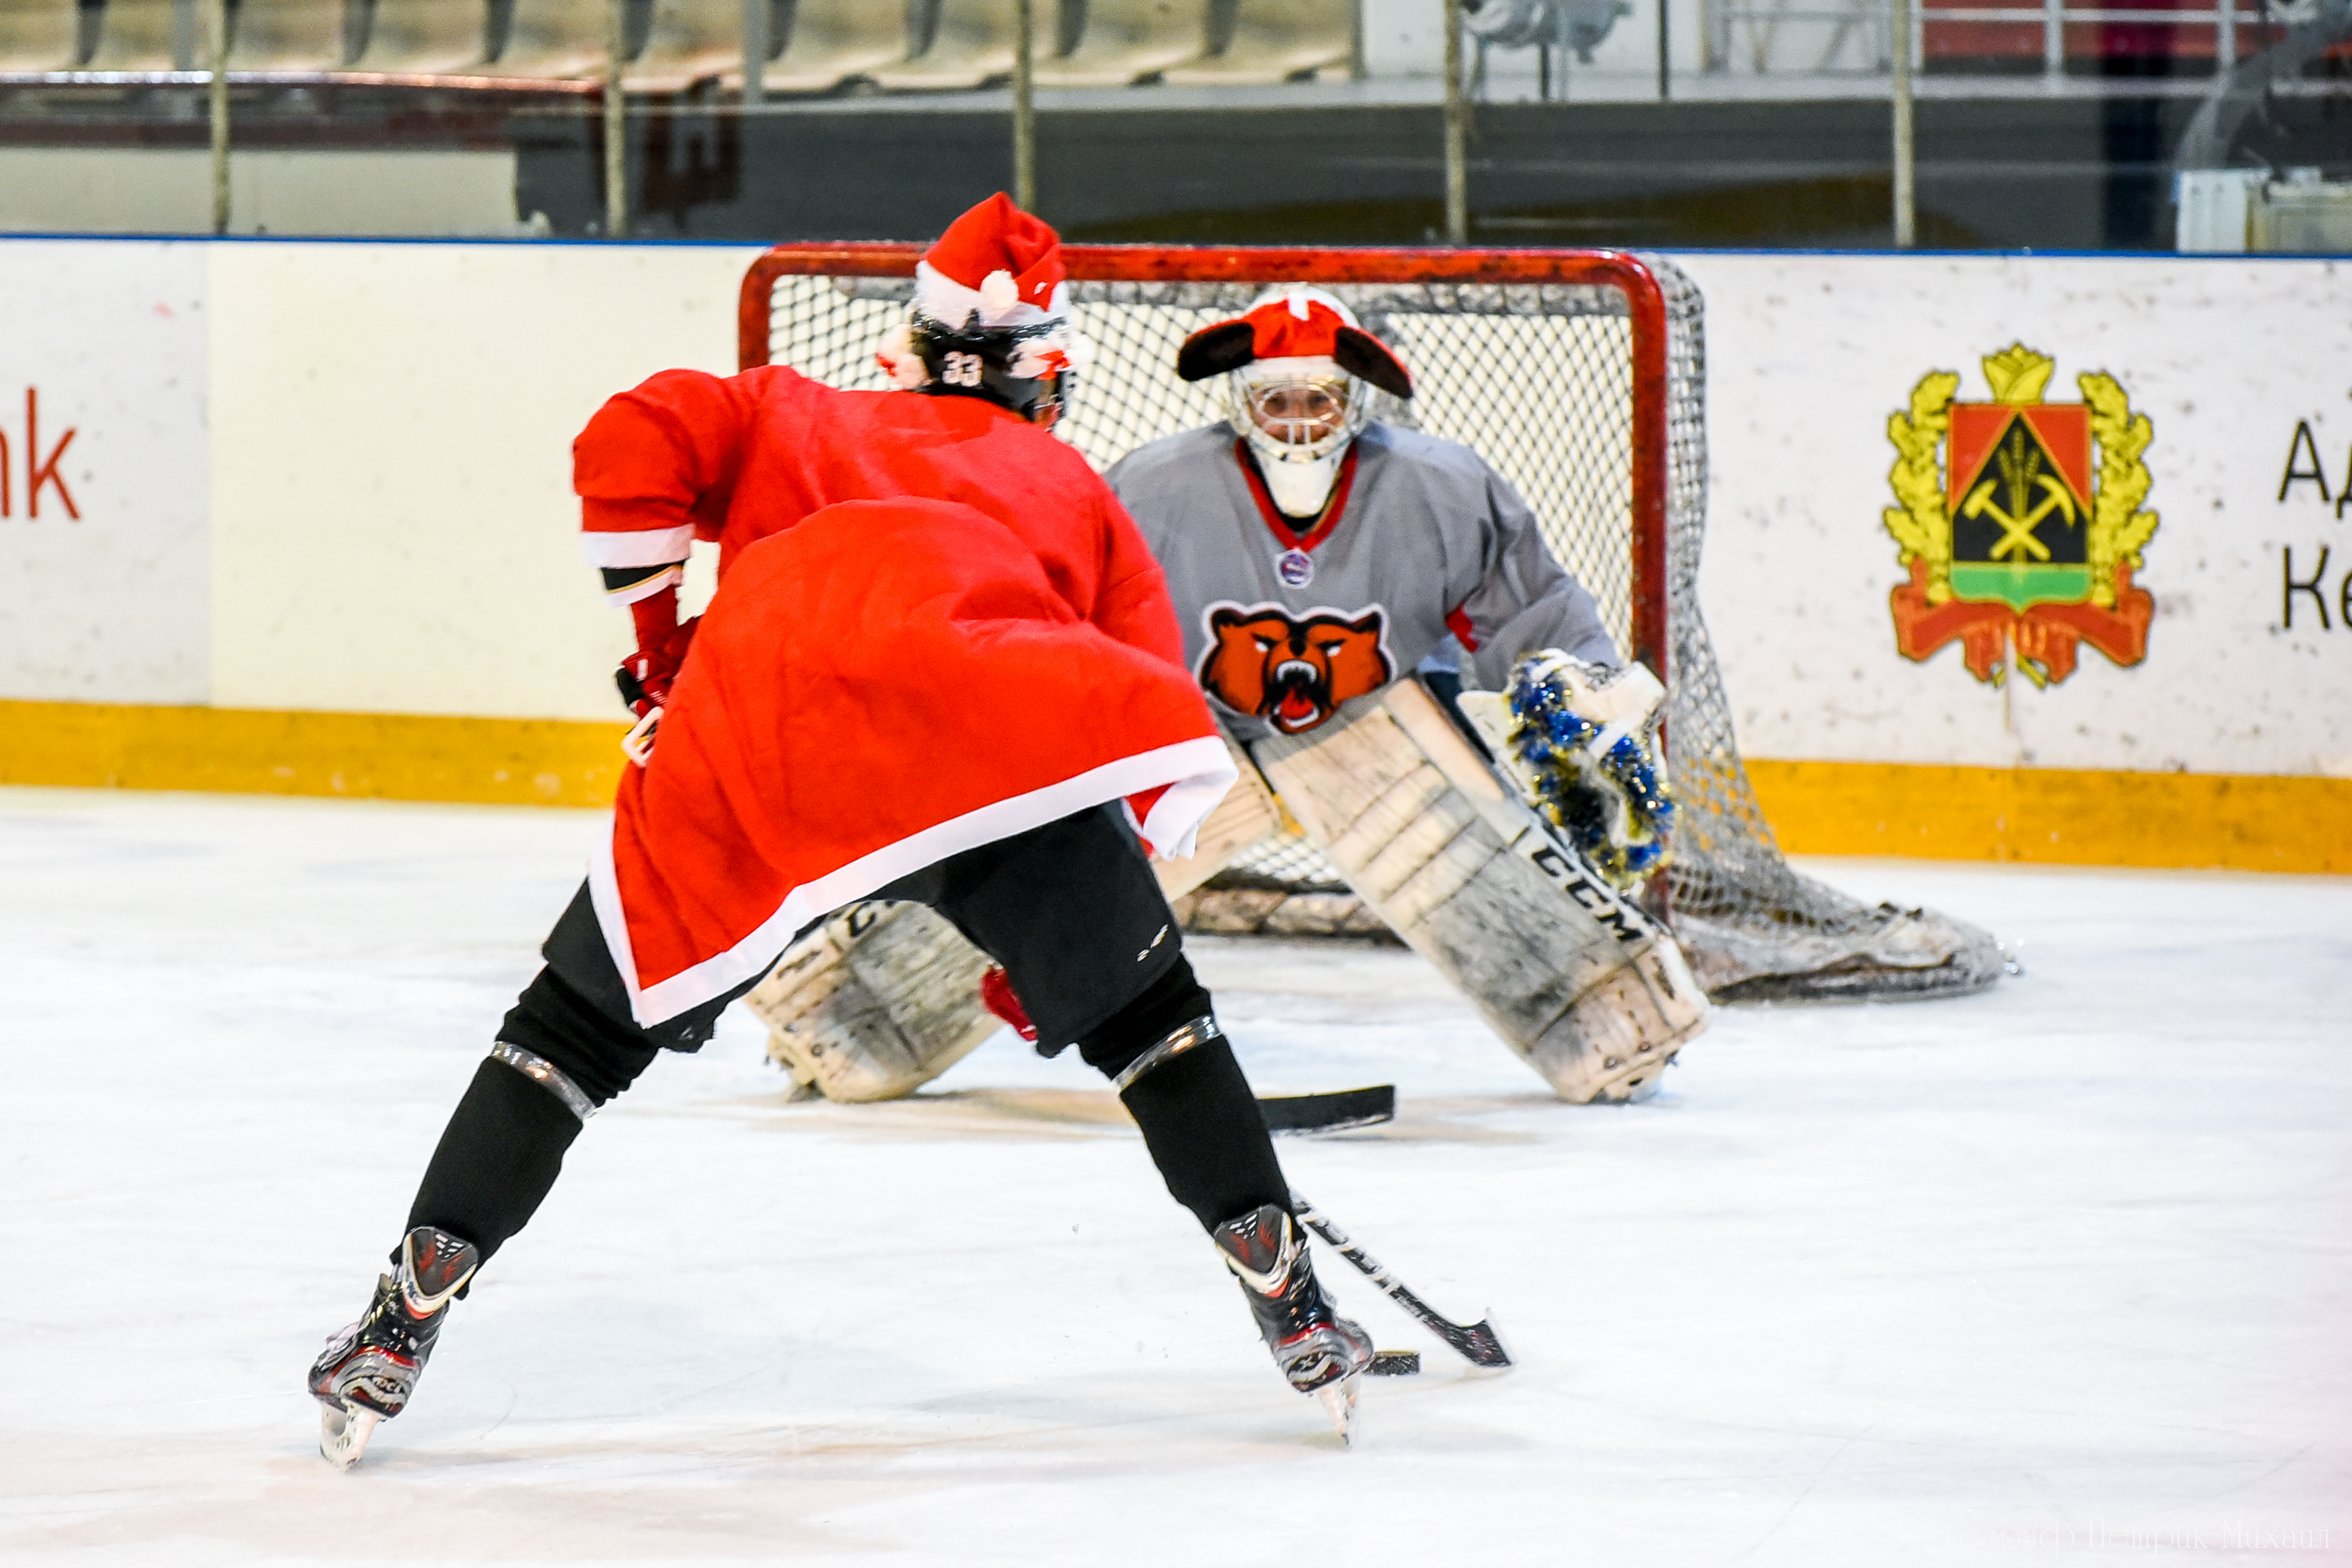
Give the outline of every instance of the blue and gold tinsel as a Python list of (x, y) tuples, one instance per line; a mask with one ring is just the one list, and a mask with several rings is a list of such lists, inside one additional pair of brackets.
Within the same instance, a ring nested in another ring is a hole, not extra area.
[(1630, 891), (1665, 864), (1675, 807), (1670, 790), (1635, 734), (1622, 734), (1600, 758), (1590, 749), (1604, 727), (1567, 706), (1568, 691), (1556, 661), (1538, 656), (1523, 661), (1514, 671), (1507, 697), (1517, 723), (1509, 745), (1535, 774), (1538, 806), (1592, 866), (1616, 887)]

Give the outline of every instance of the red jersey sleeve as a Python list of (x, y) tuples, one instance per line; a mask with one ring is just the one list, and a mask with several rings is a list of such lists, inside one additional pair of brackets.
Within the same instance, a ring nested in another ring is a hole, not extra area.
[(776, 372), (763, 369), (729, 379), (692, 371), (667, 371), (607, 401), (573, 442), (574, 486), (583, 502), (583, 541), (592, 565), (609, 570), (653, 567), (686, 560), (695, 538), (716, 538), (723, 526), (763, 382)]

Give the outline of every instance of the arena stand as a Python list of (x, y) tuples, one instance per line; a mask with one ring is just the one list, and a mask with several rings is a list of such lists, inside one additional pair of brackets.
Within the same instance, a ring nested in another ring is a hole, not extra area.
[[(241, 0), (231, 7), (231, 80), (499, 89), (598, 82), (605, 70), (607, 8), (602, 0), (519, 0), (499, 10), (481, 0)], [(1043, 41), (1037, 78), (1043, 87), (1118, 86), (1147, 79), (1214, 85), (1278, 82), (1348, 65), (1355, 51), (1353, 5), (1346, 0), (1244, 0), (1230, 11), (1204, 0), (1176, 4), (1108, 2), (1085, 7), (1082, 24)], [(765, 91), (811, 94), (864, 83), (888, 90), (966, 90), (1001, 82), (1013, 68), (1016, 9), (1011, 0), (938, 0), (910, 7), (854, 0), (807, 0), (777, 8), (761, 75)], [(202, 70), (200, 11), (186, 0), (9, 0), (0, 6), (0, 80), (112, 86)], [(676, 92), (701, 83), (739, 89), (742, 81), (742, 7), (733, 0), (658, 0), (632, 6), (627, 87), (638, 92)]]

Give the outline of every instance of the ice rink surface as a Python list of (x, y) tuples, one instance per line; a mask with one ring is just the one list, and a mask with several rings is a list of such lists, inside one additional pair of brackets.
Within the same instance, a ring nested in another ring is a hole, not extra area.
[(1376, 947), (1197, 943), (1196, 959), (1262, 1092), (1397, 1083), (1400, 1120), (1370, 1133), (1281, 1145), (1291, 1178), (1444, 1311), (1494, 1313), (1522, 1364), (1476, 1378), (1327, 1253), (1322, 1272), (1383, 1345), (1422, 1347), (1425, 1375), (1368, 1385), (1364, 1440), (1350, 1453), (1272, 1371), (1233, 1281), (1158, 1180), (1098, 1078), (1000, 1036), (916, 1101), (876, 1108), (790, 1105), (740, 1009), (699, 1059), (666, 1059), (584, 1133), (550, 1203), (460, 1305), (415, 1403), (348, 1476), (321, 1463), (301, 1374), (324, 1336), (360, 1309), (436, 1137), (572, 887), (602, 819), (588, 813), (122, 793), (0, 790), (5, 1090), (0, 1107), (0, 1562), (98, 1564), (510, 1563), (1805, 1564), (2352, 1561), (2352, 882), (1843, 862), (1809, 868), (1867, 896), (1927, 902), (1998, 931), (2027, 969), (1986, 997), (1924, 1005), (1726, 1010), (1646, 1106), (1560, 1106), (1415, 956)]

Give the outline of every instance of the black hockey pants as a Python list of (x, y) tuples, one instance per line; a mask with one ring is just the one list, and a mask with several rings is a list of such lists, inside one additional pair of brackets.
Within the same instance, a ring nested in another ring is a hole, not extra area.
[[(1075, 1043), (1087, 1062), (1113, 1078), (1152, 1045), (1213, 1007), (1181, 953), (1181, 936), (1139, 846), (1113, 806), (1088, 810), (950, 858), (881, 890), (876, 897), (927, 903), (1005, 968), (1049, 1055)], [(482, 1062), (440, 1140), (412, 1207), (407, 1228), (429, 1224), (476, 1243), (486, 1260), (526, 1224), (551, 1186), (582, 1120), (555, 1093), (495, 1057)], [(648, 1030), (636, 1025), (583, 885), (543, 946), (547, 964), (508, 1014), (497, 1038), (553, 1064), (596, 1106), (625, 1091), (664, 1049), (694, 1051), (711, 1037), (718, 1015), (742, 989)], [(1253, 1094), (1226, 1041), (1218, 1039), (1139, 1077), (1123, 1095), (1172, 1195), (1208, 1228), (1268, 1203), (1287, 1207), (1286, 1187)]]

